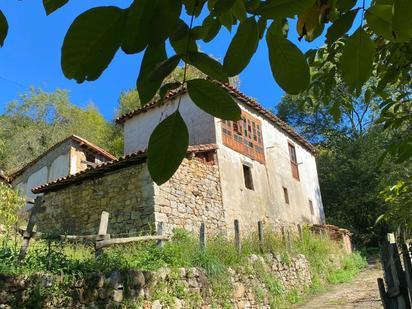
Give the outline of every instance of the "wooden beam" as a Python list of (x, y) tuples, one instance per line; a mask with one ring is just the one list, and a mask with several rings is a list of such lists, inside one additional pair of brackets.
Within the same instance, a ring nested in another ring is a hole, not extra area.
[(96, 245), (96, 249), (100, 249), (109, 246), (113, 245), (131, 243), (131, 242), (148, 241), (154, 240), (161, 241), (170, 241), (170, 236), (162, 235), (154, 235), (150, 236), (140, 236), (136, 237), (120, 238), (116, 238), (105, 240), (99, 241)]

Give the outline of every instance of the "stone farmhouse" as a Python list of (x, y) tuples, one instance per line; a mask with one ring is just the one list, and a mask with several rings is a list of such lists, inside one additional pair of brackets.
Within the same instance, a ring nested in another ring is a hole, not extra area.
[[(98, 164), (58, 179), (33, 187), (33, 194), (44, 194), (45, 209), (39, 216), (39, 228), (58, 230), (65, 233), (84, 234), (93, 234), (97, 232), (101, 211), (108, 211), (110, 215), (108, 232), (112, 234), (127, 233), (139, 233), (149, 229), (162, 221), (167, 232), (177, 227), (196, 232), (201, 223), (205, 223), (208, 232), (226, 234), (233, 230), (234, 219), (239, 220), (242, 232), (254, 228), (259, 220), (275, 226), (303, 223), (321, 224), (325, 221), (315, 158), (316, 149), (284, 122), (253, 100), (231, 86), (221, 85), (236, 100), (242, 111), (242, 118), (239, 122), (224, 121), (216, 118), (199, 109), (191, 100), (185, 89), (170, 92), (162, 104), (152, 103), (118, 118), (116, 122), (124, 127), (124, 157)], [(177, 98), (182, 95), (180, 111), (188, 127), (190, 143), (186, 157), (175, 175), (167, 182), (160, 186), (156, 185), (149, 175), (146, 163), (146, 151), (150, 134), (158, 123), (177, 108)]]
[(35, 198), (35, 194), (32, 193), (31, 189), (42, 184), (52, 181), (62, 177), (75, 174), (97, 164), (115, 159), (117, 158), (105, 150), (78, 136), (72, 135), (63, 140), (52, 147), (34, 160), (28, 163), (22, 168), (10, 175), (11, 184), (29, 199)]

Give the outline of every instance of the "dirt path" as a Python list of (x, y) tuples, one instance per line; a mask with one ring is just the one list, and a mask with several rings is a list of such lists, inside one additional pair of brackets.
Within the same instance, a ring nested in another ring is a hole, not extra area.
[(301, 309), (306, 308), (314, 308), (325, 309), (342, 308), (346, 309), (353, 308), (363, 309), (382, 308), (376, 281), (378, 277), (382, 277), (382, 271), (380, 268), (380, 264), (372, 261), (367, 268), (358, 275), (355, 279), (350, 282), (330, 287), (327, 292), (314, 297), (304, 304), (296, 307)]

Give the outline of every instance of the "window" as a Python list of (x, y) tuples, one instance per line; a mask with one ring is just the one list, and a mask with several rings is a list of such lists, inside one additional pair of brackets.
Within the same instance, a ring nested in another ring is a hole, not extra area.
[(222, 133), (223, 144), (228, 147), (261, 163), (265, 163), (264, 148), (262, 134), (262, 126), (261, 121), (243, 110), (242, 113), (242, 119), (236, 122), (230, 121), (222, 121)]
[(311, 215), (314, 215), (314, 209), (312, 200), (309, 200), (309, 204)]
[(290, 142), (288, 143), (289, 153), (291, 165), (292, 174), (295, 179), (299, 180), (299, 172), (297, 159), (295, 146)]
[(283, 187), (284, 199), (286, 204), (289, 204), (289, 202), (288, 189), (285, 187)]
[(244, 176), (245, 186), (247, 189), (254, 190), (253, 180), (252, 175), (251, 167), (247, 166), (248, 165), (243, 165), (243, 172)]
[(95, 161), (96, 159), (94, 154), (87, 152), (86, 151), (85, 156), (87, 158), (85, 158), (87, 162), (94, 163), (95, 163)]

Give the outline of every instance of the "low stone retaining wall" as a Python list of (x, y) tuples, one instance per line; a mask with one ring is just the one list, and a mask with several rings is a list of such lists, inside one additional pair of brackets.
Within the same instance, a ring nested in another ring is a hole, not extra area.
[[(46, 274), (37, 274), (30, 277), (19, 276), (19, 277), (0, 275), (0, 308), (139, 308), (152, 309), (167, 308), (192, 308), (196, 307), (207, 308), (222, 308), (221, 299), (216, 295), (204, 270), (197, 268), (181, 268), (175, 269), (163, 268), (155, 272), (134, 270), (117, 271), (109, 274), (93, 273), (82, 279), (68, 281), (59, 276)], [(267, 254), (263, 256), (252, 255), (247, 266), (236, 269), (227, 269), (230, 290), (229, 301), (232, 308), (270, 308), (269, 301), (265, 295), (273, 292), (265, 279), (277, 280), (282, 293), (292, 289), (302, 292), (304, 288), (311, 285), (311, 276), (306, 258), (302, 254), (284, 262), (280, 256), (272, 254)]]

